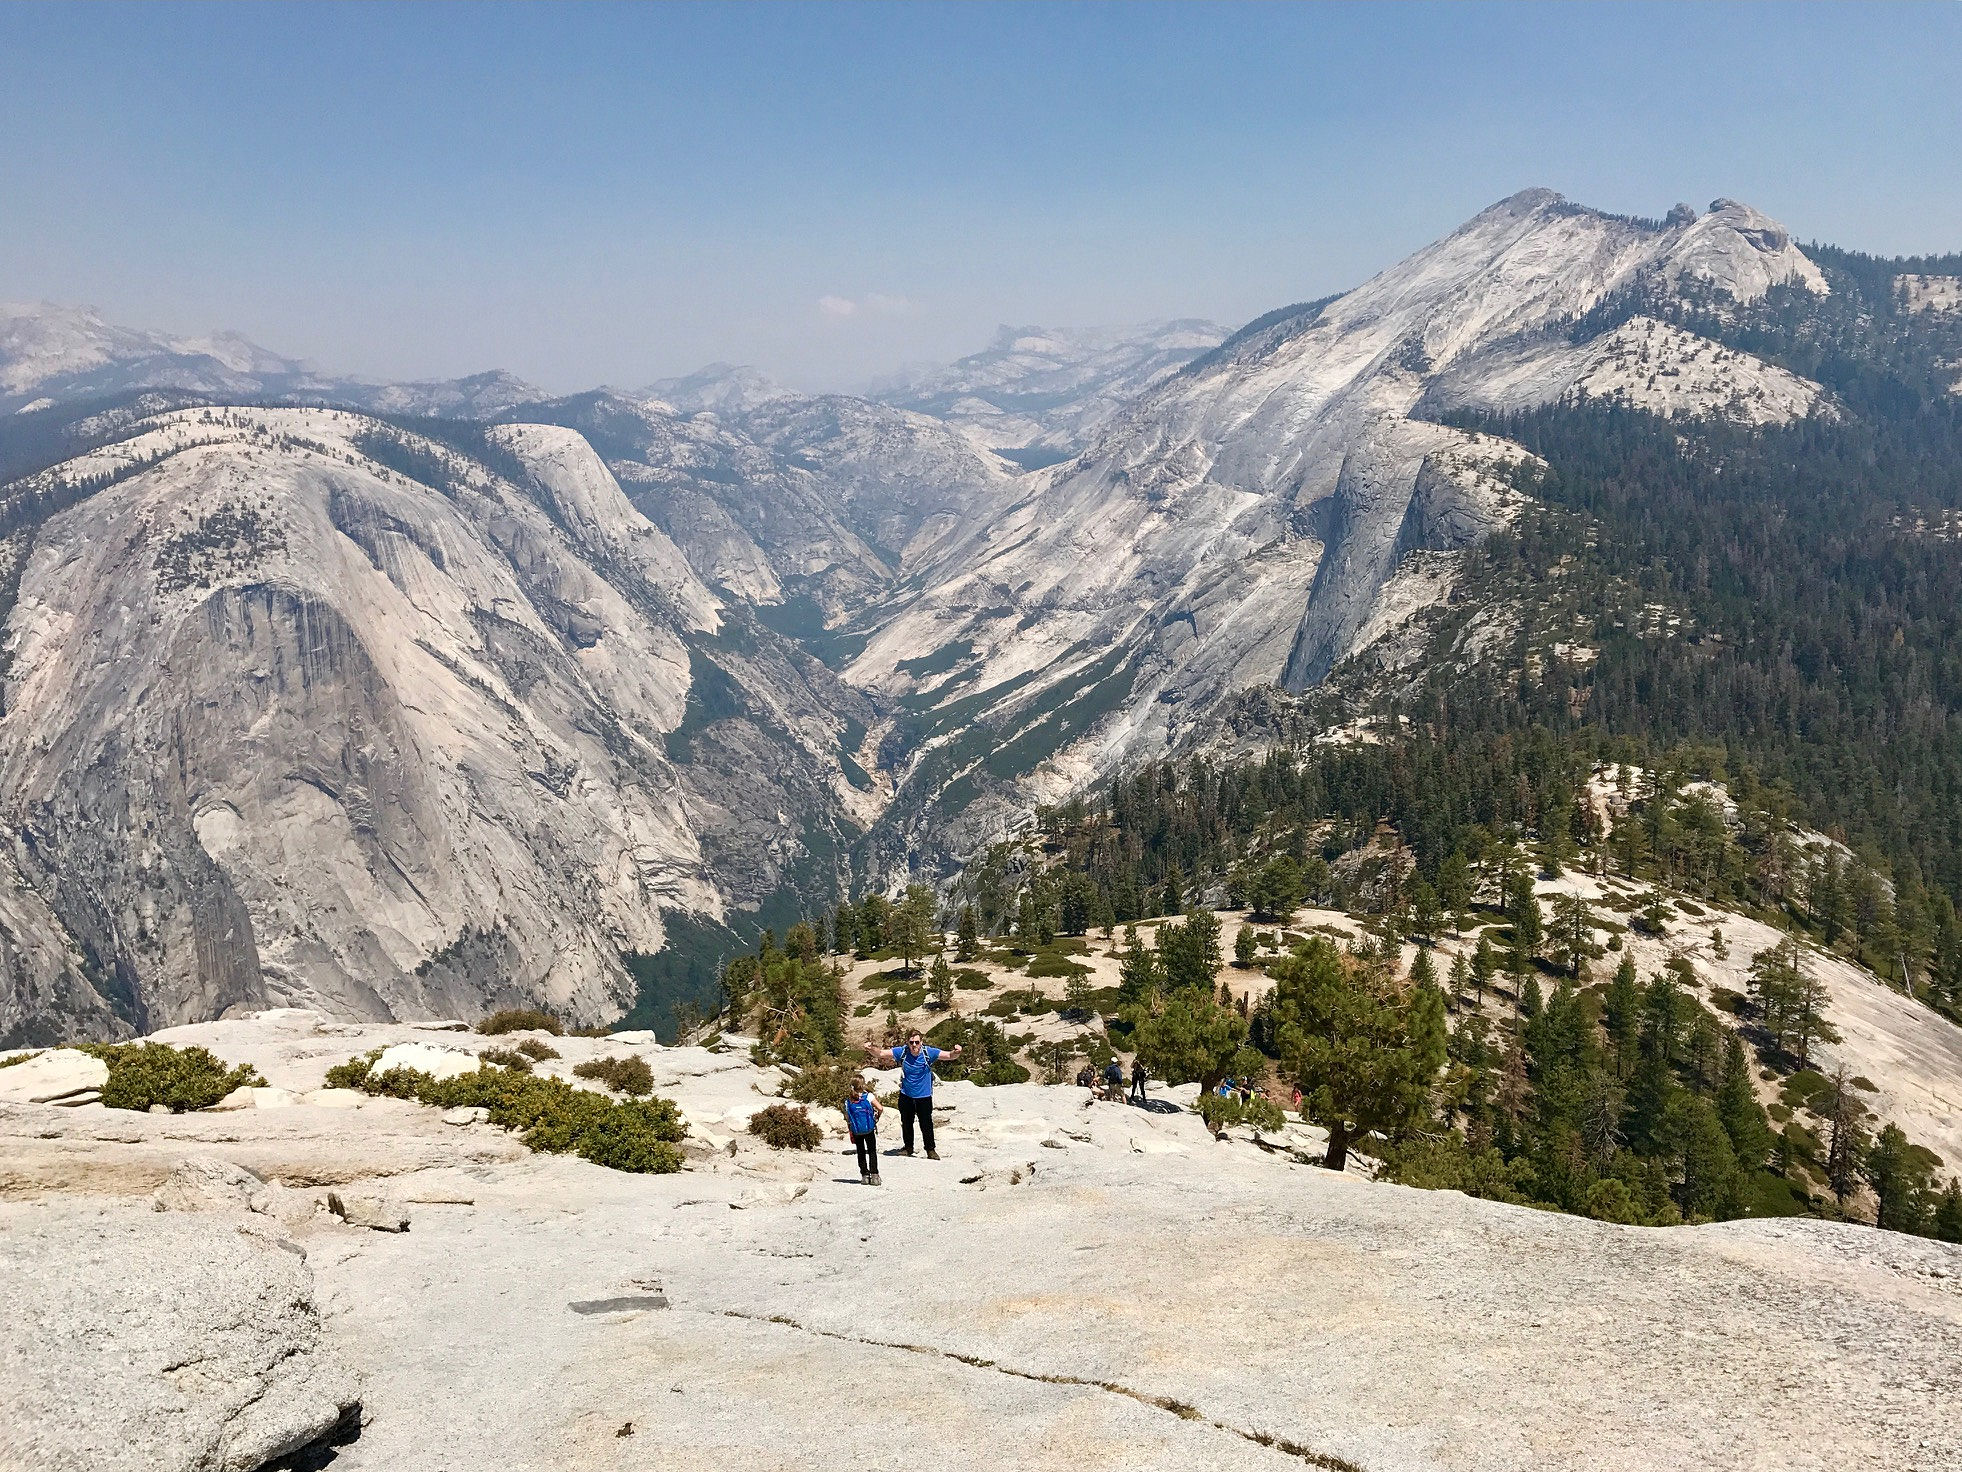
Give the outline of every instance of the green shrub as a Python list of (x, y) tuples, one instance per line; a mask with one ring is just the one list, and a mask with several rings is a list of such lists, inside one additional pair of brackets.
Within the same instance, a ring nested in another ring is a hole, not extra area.
[(1030, 958), (1026, 973), (1032, 978), (1066, 977), (1091, 974), (1091, 968), (1074, 961), (1059, 953), (1043, 949)]
[(1276, 1133), (1286, 1126), (1286, 1116), (1280, 1106), (1265, 1098), (1257, 1098), (1243, 1104), (1237, 1096), (1225, 1097), (1215, 1094), (1206, 1094), (1199, 1099), (1197, 1109), (1203, 1121), (1216, 1133), (1231, 1125), (1245, 1124), (1257, 1131)]
[(326, 1070), (325, 1086), (332, 1088), (359, 1089), (364, 1087), (374, 1063), (378, 1060), (384, 1050), (378, 1047), (358, 1058), (351, 1058)]
[(758, 1136), (775, 1149), (815, 1150), (822, 1140), (821, 1130), (804, 1109), (775, 1103), (759, 1111), (750, 1118), (748, 1133)]
[(802, 1103), (840, 1107), (847, 1094), (850, 1083), (861, 1074), (859, 1070), (839, 1060), (810, 1065), (792, 1077), (782, 1091), (784, 1096)]
[(956, 1016), (944, 1019), (927, 1032), (926, 1041), (946, 1051), (957, 1045), (964, 1049), (960, 1059), (943, 1056), (935, 1066), (939, 1076), (950, 1081), (964, 1079), (983, 1086), (1027, 1082), (1030, 1076), (1028, 1069), (1014, 1060), (1014, 1048), (1000, 1027), (985, 1018)]
[(535, 1062), (562, 1058), (560, 1052), (541, 1039), (526, 1038), (516, 1044), (516, 1051)]
[(619, 1102), (562, 1080), (506, 1067), (485, 1067), (445, 1080), (417, 1070), (400, 1068), (374, 1074), (371, 1059), (348, 1061), (349, 1077), (356, 1066), (362, 1069), (361, 1087), (371, 1094), (410, 1099), (438, 1108), (478, 1107), (486, 1109), (490, 1123), (519, 1134), (529, 1149), (547, 1153), (574, 1153), (609, 1168), (646, 1173), (669, 1173), (682, 1168), (678, 1144), (687, 1132), (672, 1102), (660, 1099)]
[(238, 1087), (263, 1086), (265, 1081), (250, 1065), (230, 1069), (203, 1047), (177, 1048), (158, 1043), (146, 1042), (125, 1045), (83, 1044), (79, 1049), (102, 1060), (108, 1067), (108, 1078), (101, 1092), (101, 1103), (110, 1108), (145, 1111), (160, 1103), (176, 1113), (210, 1108)]
[(1471, 1150), (1461, 1136), (1449, 1132), (1440, 1138), (1417, 1138), (1394, 1145), (1385, 1153), (1378, 1179), (1421, 1188), (1457, 1190), (1471, 1197), (1528, 1205), (1531, 1167), (1524, 1159), (1507, 1163), (1495, 1147)]
[(678, 1121), (672, 1105), (665, 1100), (647, 1101), (636, 1100), (612, 1105), (605, 1113), (597, 1116), (580, 1136), (576, 1148), (581, 1157), (604, 1167), (631, 1173), (671, 1173), (679, 1169), (682, 1162), (674, 1140), (678, 1138)]
[(564, 1035), (563, 1024), (550, 1013), (534, 1008), (501, 1009), (484, 1018), (477, 1026), (476, 1031), (484, 1035), (500, 1035), (517, 1031), (542, 1031), (555, 1035)]
[(991, 990), (994, 984), (986, 974), (972, 969), (962, 968), (954, 970), (954, 983), (957, 989), (966, 990)]
[(599, 1082), (620, 1093), (632, 1096), (644, 1096), (652, 1093), (654, 1076), (645, 1059), (635, 1056), (601, 1058), (580, 1063), (572, 1069), (575, 1076)]
[(12, 1057), (0, 1059), (0, 1069), (25, 1063), (40, 1055), (41, 1050), (30, 1050)]
[(532, 1059), (524, 1052), (518, 1049), (490, 1048), (478, 1055), (481, 1064), (492, 1064), (516, 1070), (520, 1072), (530, 1072), (532, 1068)]

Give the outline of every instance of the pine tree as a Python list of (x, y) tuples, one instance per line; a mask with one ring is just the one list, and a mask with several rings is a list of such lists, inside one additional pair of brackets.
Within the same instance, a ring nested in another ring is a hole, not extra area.
[(1324, 1124), (1330, 1136), (1324, 1165), (1343, 1170), (1351, 1140), (1372, 1131), (1396, 1138), (1427, 1117), (1432, 1078), (1425, 1066), (1431, 1060), (1428, 1040), (1422, 1053), (1413, 1045), (1410, 1012), (1374, 969), (1349, 963), (1324, 939), (1318, 936), (1272, 966), (1277, 1036), (1284, 1065), (1302, 1092), (1304, 1116)]
[(1931, 1234), (1939, 1240), (1950, 1243), (1962, 1243), (1962, 1179), (1951, 1179), (1941, 1198), (1935, 1213)]
[(1771, 1133), (1764, 1109), (1757, 1099), (1752, 1085), (1749, 1065), (1741, 1040), (1732, 1032), (1725, 1037), (1721, 1072), (1713, 1101), (1717, 1116), (1730, 1140), (1739, 1168), (1747, 1174), (1761, 1169), (1771, 1146)]
[(937, 1009), (946, 1010), (951, 1009), (954, 987), (954, 978), (944, 953), (936, 953), (929, 977), (930, 990)]
[(1203, 991), (1191, 988), (1175, 989), (1166, 999), (1162, 1010), (1155, 1014), (1142, 1005), (1132, 1008), (1126, 1014), (1132, 1025), (1135, 1053), (1155, 1077), (1167, 1084), (1199, 1083), (1201, 1098), (1210, 1093), (1226, 1075), (1247, 1034), (1247, 1023), (1234, 1009), (1220, 1007), (1209, 986)]
[(1169, 989), (1202, 988), (1210, 993), (1222, 964), (1219, 942), (1219, 924), (1217, 916), (1210, 910), (1192, 909), (1181, 924), (1165, 924), (1159, 930), (1158, 946), (1165, 983)]
[(1454, 848), (1439, 865), (1437, 883), (1438, 896), (1442, 904), (1454, 916), (1454, 929), (1462, 931), (1471, 906), (1470, 866), (1463, 850)]
[(1443, 912), (1435, 891), (1419, 876), (1410, 887), (1413, 932), (1427, 944), (1435, 940), (1442, 930)]
[(1120, 958), (1120, 1002), (1127, 1006), (1147, 1003), (1165, 984), (1157, 952), (1142, 943), (1135, 926), (1127, 926), (1125, 932), (1125, 949)]
[(1410, 1004), (1410, 1046), (1418, 1073), (1426, 1082), (1433, 1079), (1446, 1063), (1449, 1036), (1444, 996), (1437, 986), (1427, 952), (1420, 951), (1411, 973), (1412, 992)]
[(925, 884), (909, 885), (902, 901), (889, 909), (887, 921), (888, 944), (900, 953), (906, 974), (915, 972), (914, 958), (923, 957), (935, 938), (933, 928), (935, 901), (933, 890)]
[(1251, 968), (1256, 960), (1257, 947), (1255, 933), (1251, 925), (1243, 923), (1236, 934), (1234, 945), (1235, 964), (1243, 969)]
[(979, 955), (979, 942), (976, 911), (972, 903), (962, 905), (958, 922), (956, 950), (956, 961), (963, 964), (973, 963)]
[(1463, 1009), (1466, 990), (1471, 978), (1471, 967), (1465, 955), (1461, 950), (1453, 959), (1449, 973), (1449, 996), (1453, 1008), (1459, 1010)]
[(1886, 1123), (1867, 1150), (1860, 1171), (1875, 1191), (1878, 1205), (1877, 1225), (1884, 1229), (1907, 1232), (1923, 1232), (1930, 1224), (1937, 1208), (1932, 1194), (1933, 1154), (1912, 1144), (1897, 1124)]
[(1515, 884), (1508, 906), (1508, 915), (1513, 931), (1513, 942), (1516, 953), (1529, 961), (1537, 955), (1544, 938), (1543, 918), (1530, 876), (1521, 874)]
[(1553, 942), (1557, 957), (1573, 977), (1578, 978), (1584, 961), (1592, 947), (1593, 917), (1583, 895), (1563, 892), (1556, 897), (1554, 904)]
[(1471, 968), (1479, 1005), (1483, 1006), (1487, 988), (1498, 971), (1498, 958), (1486, 934), (1481, 932), (1474, 952)]
[(1087, 974), (1082, 972), (1072, 972), (1065, 981), (1065, 1006), (1074, 1017), (1083, 1018), (1089, 1014), (1092, 990)]
[(1725, 1219), (1739, 1214), (1739, 1179), (1737, 1165), (1730, 1141), (1709, 1102), (1679, 1090), (1673, 1097), (1663, 1129), (1669, 1151), (1676, 1162), (1682, 1178), (1680, 1204), (1686, 1218)]
[(1830, 1131), (1826, 1173), (1837, 1202), (1843, 1206), (1847, 1197), (1855, 1190), (1866, 1154), (1867, 1140), (1862, 1117), (1867, 1111), (1853, 1095), (1843, 1065), (1835, 1074), (1828, 1118)]
[(1626, 1078), (1634, 1055), (1640, 1008), (1640, 997), (1633, 953), (1624, 950), (1604, 1003), (1603, 1020), (1614, 1054), (1617, 1078)]

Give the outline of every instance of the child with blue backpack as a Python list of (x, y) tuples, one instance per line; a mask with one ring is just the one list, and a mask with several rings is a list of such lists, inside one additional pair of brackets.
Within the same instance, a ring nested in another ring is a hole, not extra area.
[(876, 1186), (882, 1184), (879, 1171), (879, 1159), (876, 1142), (876, 1129), (883, 1107), (875, 1096), (867, 1092), (862, 1078), (853, 1078), (843, 1110), (857, 1155), (862, 1183)]

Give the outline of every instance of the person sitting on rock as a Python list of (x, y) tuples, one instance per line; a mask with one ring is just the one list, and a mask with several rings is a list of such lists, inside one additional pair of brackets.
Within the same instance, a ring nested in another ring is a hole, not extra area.
[(915, 1125), (917, 1121), (928, 1159), (939, 1160), (934, 1140), (932, 1116), (933, 1063), (943, 1056), (958, 1058), (964, 1049), (958, 1045), (948, 1050), (925, 1046), (922, 1034), (914, 1030), (904, 1045), (880, 1051), (890, 1053), (892, 1064), (900, 1069), (900, 1110), (903, 1146), (899, 1154), (914, 1156)]
[(863, 1078), (853, 1078), (843, 1108), (856, 1152), (862, 1183), (876, 1186), (881, 1184), (876, 1138), (877, 1122), (884, 1108), (876, 1096), (867, 1092)]
[(1091, 1063), (1086, 1062), (1080, 1070), (1076, 1077), (1076, 1086), (1087, 1089), (1094, 1089), (1096, 1080), (1094, 1069)]

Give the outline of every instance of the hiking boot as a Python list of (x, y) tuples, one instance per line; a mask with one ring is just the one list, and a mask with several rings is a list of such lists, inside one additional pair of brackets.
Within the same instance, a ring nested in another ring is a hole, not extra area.
[(872, 1178), (871, 1173), (863, 1170), (861, 1172), (861, 1184), (871, 1184)]
[(896, 1153), (907, 1157), (911, 1157), (916, 1153), (912, 1147), (904, 1147)]
[(868, 1184), (875, 1187), (882, 1186), (882, 1180), (880, 1175), (875, 1172), (868, 1177)]
[(941, 1160), (936, 1150), (930, 1149), (926, 1153), (926, 1158), (936, 1161)]

